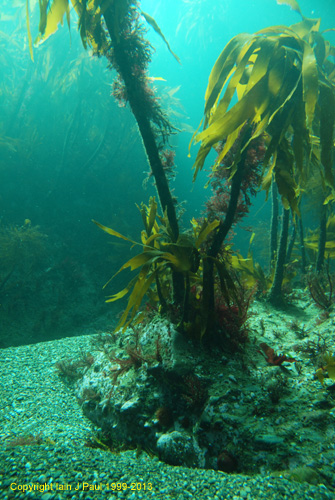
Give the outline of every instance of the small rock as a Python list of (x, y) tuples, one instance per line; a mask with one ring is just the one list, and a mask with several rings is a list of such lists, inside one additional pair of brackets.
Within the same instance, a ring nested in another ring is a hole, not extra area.
[(162, 459), (167, 463), (171, 465), (185, 465), (189, 467), (204, 467), (204, 453), (200, 448), (197, 442), (194, 438), (183, 432), (175, 431), (162, 435), (157, 442), (157, 448)]

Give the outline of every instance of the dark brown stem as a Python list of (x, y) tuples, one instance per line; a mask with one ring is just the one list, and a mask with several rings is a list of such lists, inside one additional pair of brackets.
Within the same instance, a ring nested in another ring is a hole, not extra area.
[(306, 272), (306, 255), (304, 239), (304, 229), (303, 227), (302, 214), (298, 220), (299, 228), (299, 236), (301, 255), (301, 269), (303, 274), (307, 273)]
[[(209, 257), (205, 259), (203, 265), (203, 302), (204, 316), (207, 320), (206, 332), (209, 333), (213, 319), (214, 307), (214, 262), (213, 258), (216, 258), (228, 233), (234, 222), (242, 182), (244, 177), (245, 169), (245, 165), (247, 150), (245, 149), (237, 165), (235, 174), (232, 178), (230, 196), (229, 202), (225, 218), (221, 223), (215, 236), (207, 255)], [(250, 137), (250, 130), (244, 140), (247, 141)]]
[(290, 261), (294, 246), (296, 238), (297, 230), (296, 225), (293, 220), (293, 228), (288, 244), (287, 252), (285, 261), (287, 265)]
[(279, 213), (278, 204), (278, 190), (275, 182), (272, 182), (271, 188), (272, 210), (271, 222), (270, 245), (270, 270), (272, 266), (275, 256), (277, 250), (278, 242), (278, 211)]
[(128, 53), (124, 47), (122, 35), (119, 33), (115, 36), (114, 12), (111, 5), (104, 9), (103, 14), (111, 40), (113, 49), (113, 57), (115, 61), (117, 69), (125, 85), (127, 92), (127, 97), (132, 111), (137, 122), (151, 169), (154, 177), (163, 213), (166, 209), (173, 236), (174, 243), (178, 240), (179, 230), (174, 204), (160, 157), (155, 135), (146, 105), (148, 99), (145, 93), (144, 79), (137, 77)]
[[(129, 103), (133, 114), (137, 122), (152, 173), (154, 177), (162, 211), (166, 211), (172, 234), (172, 238), (173, 242), (177, 242), (179, 234), (179, 228), (174, 204), (157, 145), (155, 132), (152, 121), (153, 118), (150, 113), (154, 107), (153, 97), (148, 97), (145, 85), (145, 75), (141, 75), (135, 67), (133, 60), (125, 45), (124, 34), (121, 29), (122, 23), (119, 19), (119, 29), (116, 33), (115, 15), (113, 3), (108, 3), (108, 5), (103, 5), (102, 11), (111, 40), (114, 65), (123, 81), (126, 89), (127, 99)], [(175, 305), (181, 305), (184, 297), (184, 284), (183, 275), (173, 271), (173, 296)], [(151, 111), (148, 104), (153, 104)], [(127, 11), (124, 16), (131, 15)], [(124, 21), (126, 26), (127, 20), (125, 16)]]
[(283, 207), (282, 227), (280, 240), (279, 244), (279, 248), (277, 254), (276, 266), (274, 279), (269, 295), (269, 301), (274, 305), (279, 306), (283, 304), (282, 288), (282, 284), (284, 276), (284, 266), (286, 258), (286, 253), (288, 236), (290, 211), (284, 208)]
[(327, 222), (327, 206), (322, 204), (321, 208), (320, 225), (319, 235), (318, 250), (316, 266), (316, 272), (320, 273), (324, 265), (325, 250), (327, 235), (327, 228), (326, 230)]

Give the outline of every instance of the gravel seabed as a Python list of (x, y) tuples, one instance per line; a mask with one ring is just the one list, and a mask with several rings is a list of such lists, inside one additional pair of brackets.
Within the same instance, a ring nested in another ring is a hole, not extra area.
[[(0, 499), (31, 498), (42, 500), (112, 498), (150, 498), (184, 500), (195, 496), (199, 500), (211, 499), (232, 500), (290, 499), (309, 500), (335, 499), (335, 495), (322, 485), (301, 484), (277, 477), (257, 475), (251, 476), (169, 466), (143, 453), (137, 459), (135, 450), (117, 454), (87, 447), (85, 443), (95, 428), (83, 415), (71, 388), (63, 383), (53, 365), (63, 357), (75, 358), (82, 351), (90, 351), (90, 336), (82, 336), (0, 350)], [(41, 435), (43, 442), (39, 445), (13, 446), (13, 440), (30, 434)]]

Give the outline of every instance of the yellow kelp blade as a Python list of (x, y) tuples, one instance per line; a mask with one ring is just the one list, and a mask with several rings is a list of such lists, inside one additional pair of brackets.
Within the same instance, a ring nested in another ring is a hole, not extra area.
[[(146, 265), (141, 271), (138, 276), (137, 280), (133, 288), (133, 290), (129, 298), (127, 306), (115, 330), (117, 332), (121, 327), (124, 331), (129, 325), (135, 316), (142, 301), (144, 296), (150, 287), (153, 282), (155, 278), (155, 273), (151, 274), (148, 278), (147, 276), (149, 272), (149, 269)], [(132, 309), (132, 311), (129, 319), (127, 320), (129, 314)]]
[(119, 270), (116, 274), (129, 267), (130, 267), (131, 271), (132, 271), (148, 263), (148, 261), (151, 265), (156, 260), (162, 256), (162, 252), (153, 250), (153, 251), (144, 252), (135, 256), (125, 263)]
[(242, 279), (244, 283), (249, 288), (253, 288), (257, 284), (258, 280), (257, 274), (255, 269), (253, 259), (249, 254), (248, 258), (244, 258), (239, 254), (231, 256), (231, 264), (233, 268), (241, 273)]
[[(115, 302), (113, 301), (119, 300), (125, 296), (133, 287), (138, 278), (138, 276), (136, 276), (130, 281), (124, 289), (117, 293), (113, 295), (109, 296), (109, 297), (106, 301), (106, 303), (111, 302)], [(107, 284), (104, 286), (105, 287)]]
[(231, 264), (233, 268), (241, 274), (241, 278), (243, 283), (250, 289), (254, 288), (255, 286), (260, 285), (262, 289), (267, 290), (270, 288), (273, 280), (273, 276), (266, 277), (262, 269), (259, 264), (254, 261), (251, 251), (248, 251), (247, 258), (243, 258), (241, 254), (232, 255), (231, 260)]
[[(145, 248), (149, 246), (155, 246), (155, 248), (159, 248), (159, 245), (156, 243), (155, 245), (155, 240), (160, 238), (163, 236), (159, 233), (154, 233), (148, 238), (145, 230), (142, 230), (141, 235), (141, 241)], [(152, 242), (154, 242), (154, 245), (152, 245)]]
[[(278, 40), (271, 37), (267, 38), (258, 36), (249, 36), (247, 41), (241, 48), (241, 52), (236, 58), (236, 69), (228, 84), (227, 88), (218, 106), (215, 105), (211, 112), (208, 122), (209, 126), (201, 133), (197, 135), (194, 142), (201, 140), (208, 134), (211, 135), (213, 131), (212, 125), (216, 126), (220, 122), (222, 126), (224, 119), (229, 120), (229, 115), (236, 120), (234, 127), (222, 134), (220, 138), (222, 140), (233, 132), (236, 138), (237, 133), (236, 130), (248, 119), (258, 121), (265, 110), (269, 105), (269, 93), (265, 90), (273, 90), (270, 77), (273, 73), (275, 65), (271, 64), (271, 72), (269, 76), (269, 89), (266, 89), (266, 78), (269, 72), (269, 66), (278, 45)], [(239, 101), (227, 112), (228, 108), (235, 93), (236, 89), (244, 75), (246, 69), (252, 63), (252, 68), (249, 74), (249, 79), (244, 92)], [(247, 106), (251, 112), (242, 118), (238, 114), (242, 109), (247, 110)], [(282, 86), (282, 80), (279, 79), (277, 90)], [(258, 93), (262, 82), (262, 92)], [(252, 104), (256, 113), (252, 114)], [(226, 146), (224, 155), (229, 151)], [(234, 142), (230, 140), (230, 145)]]
[(276, 150), (272, 156), (272, 158), (267, 172), (264, 176), (263, 174), (262, 185), (262, 189), (266, 191), (266, 196), (268, 196), (268, 192), (272, 182), (273, 176), (273, 172), (274, 168), (276, 165), (277, 156), (277, 152)]
[(329, 378), (330, 378), (333, 380), (335, 380), (335, 355), (331, 355), (333, 354), (330, 352), (326, 352), (323, 356), (323, 360), (326, 364), (327, 365), (322, 368), (326, 370), (327, 370)]
[(291, 25), (289, 29), (293, 30), (298, 37), (302, 38), (306, 38), (309, 33), (313, 31), (319, 31), (321, 21), (320, 17), (319, 19), (307, 19), (307, 18), (302, 21), (296, 24)]
[[(268, 71), (270, 62), (276, 52), (277, 52), (279, 44), (279, 40), (271, 38), (271, 37), (263, 39), (258, 36), (252, 46), (253, 52), (249, 59), (249, 63), (252, 62), (253, 64), (249, 76), (248, 81), (245, 92), (248, 92)], [(270, 87), (270, 81), (269, 83), (269, 89)]]
[(197, 250), (206, 239), (209, 234), (219, 226), (220, 222), (221, 221), (217, 219), (210, 223), (209, 224), (207, 220), (202, 226), (198, 235), (195, 242), (195, 247)]
[(157, 204), (155, 196), (149, 198), (149, 207), (142, 202), (140, 206), (136, 204), (137, 207), (140, 212), (147, 236), (148, 237), (151, 235), (152, 231), (156, 226), (156, 220), (158, 204)]
[(203, 121), (203, 119), (201, 119), (200, 123), (197, 128), (193, 133), (191, 139), (189, 143), (188, 150), (188, 156), (190, 159), (191, 155), (190, 152), (192, 144), (194, 143), (195, 139), (196, 136), (199, 130), (202, 125)]
[(175, 269), (179, 269), (177, 270), (181, 272), (184, 270), (189, 270), (187, 269), (182, 269), (178, 257), (177, 257), (171, 253), (167, 252), (166, 251), (163, 255), (164, 260), (167, 261), (173, 265)]
[(171, 49), (169, 44), (158, 25), (154, 18), (152, 17), (148, 14), (142, 11), (141, 12), (142, 16), (145, 18), (148, 23), (156, 32), (163, 40), (167, 46), (168, 49), (173, 56), (177, 61), (180, 65), (182, 63), (181, 62), (179, 58)]
[(192, 246), (185, 246), (177, 244), (168, 244), (164, 245), (168, 251), (162, 254), (163, 259), (171, 263), (176, 271), (181, 272), (196, 272), (199, 266), (200, 257), (196, 249)]
[(39, 22), (39, 32), (42, 34), (44, 34), (47, 22), (47, 11), (49, 3), (49, 0), (39, 0), (40, 19)]
[(37, 47), (39, 45), (49, 38), (52, 34), (56, 32), (59, 24), (63, 25), (63, 20), (64, 14), (66, 14), (67, 22), (70, 31), (70, 16), (69, 5), (68, 0), (53, 0), (53, 1), (49, 10), (46, 15), (45, 2), (40, 2), (40, 9), (42, 3), (43, 9), (42, 13), (40, 10), (41, 17), (40, 24), (40, 33), (34, 42)]
[(31, 59), (34, 63), (33, 48), (32, 37), (31, 33), (29, 15), (29, 0), (26, 0), (26, 17), (27, 31), (29, 50)]
[(217, 169), (231, 148), (235, 143), (238, 139), (240, 135), (240, 133), (244, 126), (243, 122), (236, 130), (229, 135), (224, 144), (224, 146), (222, 150), (219, 154), (215, 161), (213, 168), (213, 171), (217, 170)]
[(329, 231), (333, 232), (335, 229), (335, 214), (331, 214), (328, 218), (326, 227), (327, 229), (327, 231)]
[[(275, 54), (279, 43), (278, 39), (271, 37), (265, 38), (258, 36), (253, 36), (251, 40), (243, 46), (241, 52), (236, 61), (236, 69), (228, 84), (225, 92), (220, 102), (220, 112), (226, 112), (239, 86), (240, 89), (240, 82), (248, 79), (244, 88), (244, 92), (240, 94), (240, 100), (268, 73), (269, 65)], [(210, 119), (209, 124), (213, 121), (215, 112)]]
[(162, 258), (163, 252), (156, 250), (151, 250), (149, 251), (145, 251), (132, 258), (125, 263), (121, 267), (108, 281), (103, 288), (104, 288), (123, 270), (129, 267), (132, 271), (142, 266), (154, 264), (158, 259)]
[(103, 225), (96, 221), (92, 219), (92, 223), (93, 222), (105, 232), (113, 236), (115, 236), (131, 243), (136, 245), (140, 245), (139, 243), (127, 237), (126, 237), (110, 228)]
[(259, 112), (264, 101), (267, 95), (268, 80), (267, 76), (263, 76), (257, 84), (239, 101), (227, 112), (221, 113), (220, 107), (220, 103), (209, 127), (196, 136), (195, 142), (202, 141), (194, 166), (195, 170), (194, 179), (203, 166), (206, 157), (213, 145), (226, 138), (240, 126), (248, 121), (253, 122), (260, 118)]
[(224, 86), (228, 82), (225, 92), (220, 101), (219, 106), (217, 106), (219, 95), (206, 118), (207, 120), (205, 125), (210, 124), (217, 119), (217, 113), (226, 113), (231, 102), (235, 94), (236, 89), (240, 82), (245, 77), (247, 69), (253, 59), (254, 53), (258, 48), (260, 41), (260, 37), (253, 37), (251, 40), (243, 45), (239, 54), (235, 62), (236, 65), (227, 76)]
[(328, 375), (330, 379), (335, 380), (335, 360), (330, 364), (328, 364), (326, 368), (327, 368)]
[(317, 62), (315, 57), (313, 48), (309, 44), (305, 42), (304, 44), (303, 61), (302, 70), (303, 92), (303, 99), (305, 103), (306, 111), (306, 116), (307, 126), (311, 131), (313, 122), (315, 109), (318, 98), (319, 88), (319, 80)]
[(205, 109), (204, 114), (207, 116), (217, 100), (220, 94), (228, 76), (236, 63), (236, 60), (243, 46), (252, 39), (252, 35), (243, 33), (236, 36), (229, 42), (223, 50), (215, 63), (213, 68), (210, 74), (208, 84), (205, 95)]
[(277, 0), (277, 4), (281, 5), (284, 4), (290, 6), (292, 9), (300, 14), (303, 19), (304, 17), (298, 3), (296, 0)]
[(147, 212), (148, 208), (142, 201), (140, 207), (137, 203), (136, 205), (141, 214), (142, 220), (145, 230), (147, 236), (151, 235), (148, 233), (147, 216)]
[(149, 201), (149, 205), (150, 209), (148, 214), (147, 217), (147, 229), (148, 237), (151, 233), (156, 219), (158, 205), (157, 204), (155, 197), (151, 197)]
[(167, 80), (161, 77), (152, 77), (148, 76), (144, 78), (147, 78), (145, 79), (151, 82), (160, 81), (162, 81), (166, 82)]
[[(335, 258), (335, 244), (332, 242), (328, 241), (325, 245), (325, 255), (330, 258)], [(316, 253), (318, 250), (319, 243), (316, 241), (314, 242), (310, 240), (308, 241), (305, 240), (305, 247)]]
[(335, 194), (334, 192), (332, 193), (326, 197), (326, 198), (323, 203), (325, 205), (326, 205), (331, 202), (334, 202), (335, 200)]

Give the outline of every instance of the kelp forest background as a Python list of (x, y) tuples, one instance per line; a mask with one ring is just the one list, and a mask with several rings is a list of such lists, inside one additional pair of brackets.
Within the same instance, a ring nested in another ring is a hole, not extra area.
[[(0, 347), (31, 343), (49, 339), (114, 329), (126, 304), (125, 300), (105, 304), (105, 296), (124, 288), (132, 276), (126, 271), (116, 276), (106, 289), (101, 288), (133, 254), (128, 241), (113, 239), (101, 231), (92, 223), (92, 219), (99, 221), (137, 242), (142, 226), (141, 214), (136, 207), (156, 194), (138, 129), (130, 110), (112, 97), (112, 85), (117, 72), (109, 67), (105, 58), (92, 57), (82, 46), (73, 15), (70, 30), (64, 27), (34, 50), (34, 63), (30, 59), (26, 25), (26, 2), (3, 0), (0, 19)], [(210, 71), (225, 44), (234, 36), (245, 31), (252, 33), (271, 25), (297, 23), (300, 19), (296, 12), (270, 1), (241, 1), (183, 0), (163, 1), (143, 0), (140, 7), (157, 21), (172, 49), (182, 61), (180, 66), (163, 41), (147, 24), (147, 37), (156, 49), (149, 67), (149, 84), (176, 131), (170, 138), (169, 148), (173, 151), (176, 168), (170, 181), (173, 194), (178, 198), (178, 215), (182, 230), (190, 229), (190, 219), (203, 217), (204, 210), (215, 212), (214, 185), (204, 189), (209, 171), (205, 168), (192, 185), (192, 169), (197, 149), (193, 147), (188, 158), (188, 146), (203, 114), (204, 96)], [(268, 292), (271, 256), (270, 227), (272, 214), (271, 199), (266, 201), (264, 191), (259, 190), (252, 200), (248, 215), (235, 225), (229, 239), (234, 270), (245, 284), (261, 299)], [(318, 176), (309, 184), (300, 206), (304, 228), (306, 260), (303, 264), (297, 236), (286, 269), (284, 294), (288, 301), (294, 287), (308, 287), (308, 276), (316, 267), (319, 228), (323, 207)], [(314, 4), (308, 1), (301, 5), (305, 17), (322, 18), (322, 30), (330, 29), (334, 6), (330, 0)], [(331, 202), (327, 206), (326, 275), (333, 272), (335, 219)], [(38, 2), (31, 2), (31, 29), (35, 40), (39, 18)], [(310, 277), (309, 285), (317, 294), (317, 284)], [(334, 45), (335, 35), (331, 30), (326, 37)], [(326, 281), (326, 299), (331, 291)], [(216, 158), (211, 152), (208, 166)], [(281, 213), (275, 216), (281, 222)], [(291, 220), (290, 235), (294, 227)]]

